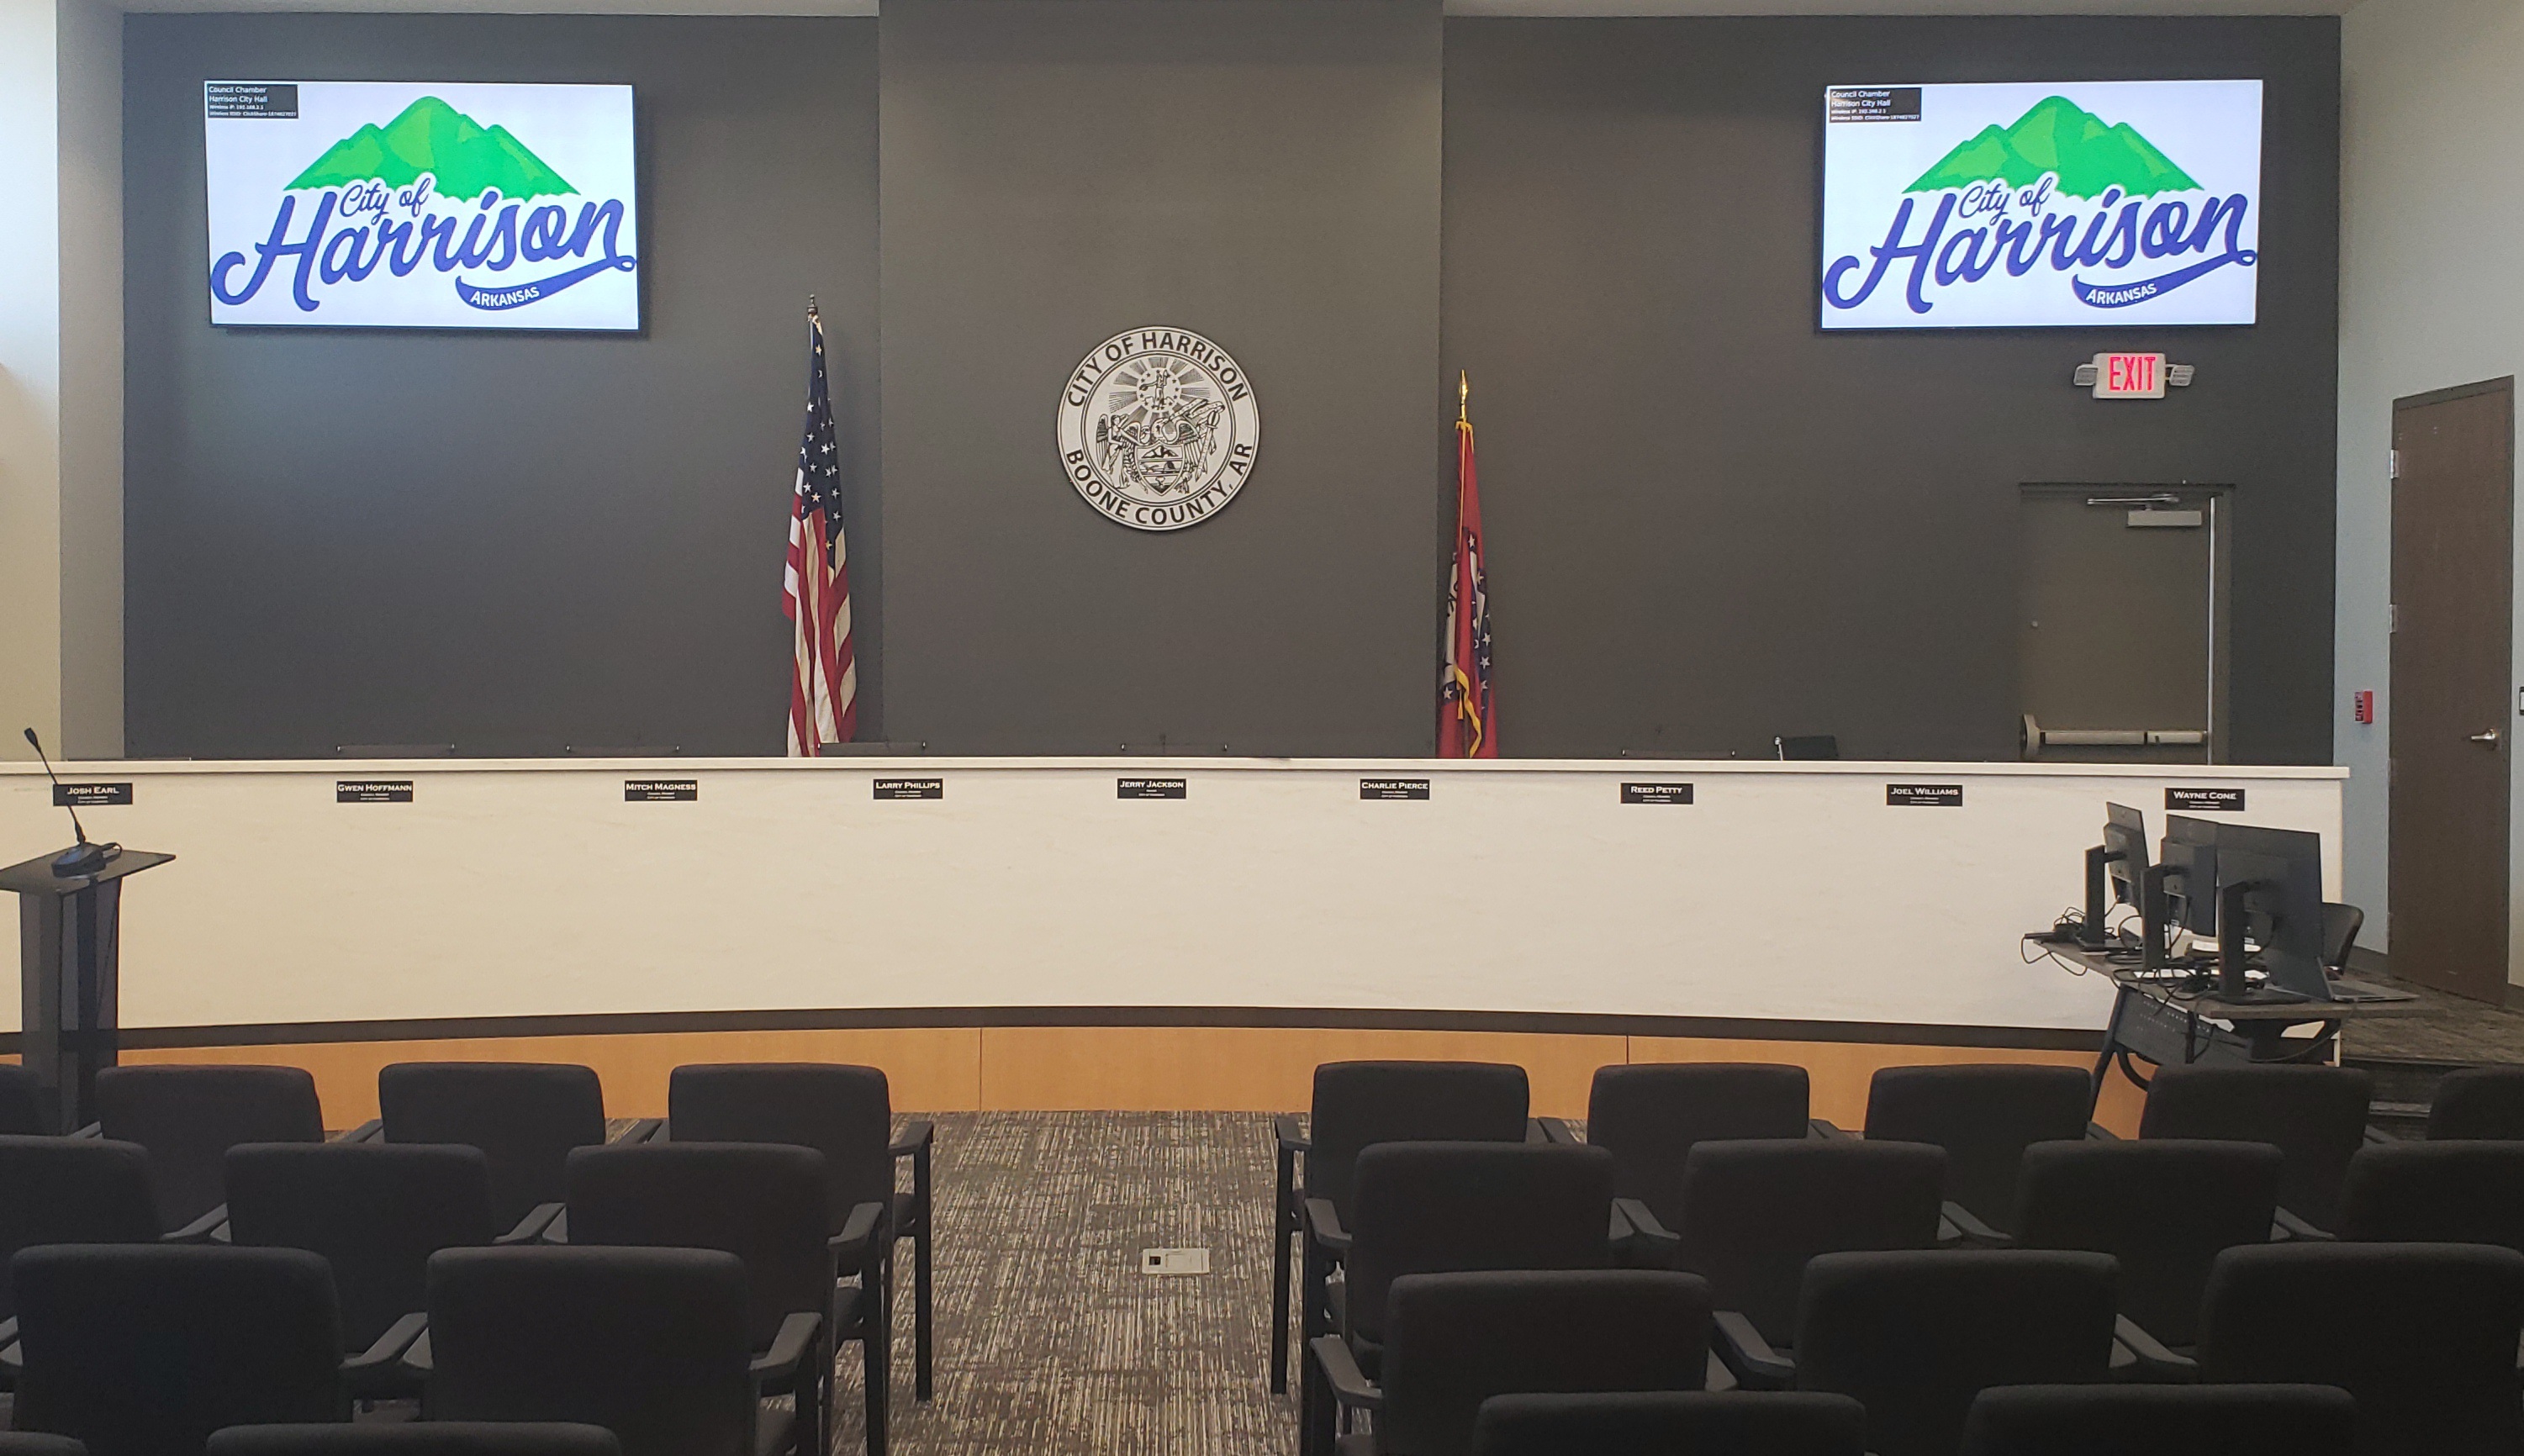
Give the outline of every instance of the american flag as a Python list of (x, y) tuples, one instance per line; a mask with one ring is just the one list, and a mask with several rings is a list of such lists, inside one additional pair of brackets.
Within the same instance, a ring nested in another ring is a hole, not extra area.
[(787, 750), (791, 756), (817, 756), (823, 744), (850, 742), (854, 737), (856, 682), (835, 422), (828, 390), (824, 338), (818, 314), (809, 306), (811, 357), (803, 437), (800, 449), (784, 588), (784, 610), (794, 625), (794, 657)]
[(1458, 421), (1459, 466), (1458, 523), (1448, 596), (1444, 658), (1441, 671), (1438, 753), (1441, 757), (1498, 757), (1498, 750), (1492, 677), (1492, 654), (1473, 429), (1468, 417), (1468, 378), (1460, 385), (1465, 405)]

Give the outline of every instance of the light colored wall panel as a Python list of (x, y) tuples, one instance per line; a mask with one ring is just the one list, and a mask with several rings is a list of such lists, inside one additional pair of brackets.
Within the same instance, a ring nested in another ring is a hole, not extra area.
[(1269, 1028), (1031, 1027), (986, 1029), (983, 1034), (983, 1105), (987, 1110), (1048, 1109), (1304, 1111), (1310, 1103), (1313, 1067), (1324, 1061), (1370, 1059), (1444, 1059), (1512, 1062), (1528, 1069), (1535, 1116), (1582, 1116), (1594, 1069), (1625, 1060), (1626, 1039), (1616, 1036), (1475, 1032)]
[(393, 1062), (424, 1060), (576, 1062), (595, 1067), (604, 1081), (608, 1116), (620, 1117), (663, 1116), (667, 1111), (667, 1078), (677, 1064), (719, 1061), (832, 1061), (877, 1066), (887, 1073), (895, 1107), (904, 1111), (963, 1111), (979, 1106), (980, 1033), (974, 1028), (905, 1028), (899, 1029), (707, 1032), (321, 1043), (133, 1050), (121, 1053), (123, 1063), (211, 1062), (303, 1066), (315, 1075), (329, 1127), (349, 1128), (377, 1115), (377, 1070)]

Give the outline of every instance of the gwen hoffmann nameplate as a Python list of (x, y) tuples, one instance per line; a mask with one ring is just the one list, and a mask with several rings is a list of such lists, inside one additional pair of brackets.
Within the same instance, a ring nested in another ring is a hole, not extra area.
[(1064, 385), (1055, 423), (1063, 471), (1085, 500), (1117, 522), (1141, 530), (1168, 531), (1195, 524), (1226, 507), (1249, 476), (1258, 453), (1258, 408), (1250, 382), (1235, 360), (1210, 340), (1181, 328), (1145, 327), (1122, 331), (1091, 350)]

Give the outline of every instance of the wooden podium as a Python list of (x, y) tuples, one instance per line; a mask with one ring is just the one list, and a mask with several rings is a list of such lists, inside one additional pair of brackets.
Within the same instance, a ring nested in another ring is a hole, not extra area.
[(170, 860), (174, 855), (125, 849), (93, 876), (55, 877), (51, 854), (0, 869), (0, 889), (21, 896), (22, 1061), (44, 1089), (58, 1131), (70, 1132), (94, 1120), (94, 1079), (98, 1068), (114, 1065), (118, 1055), (119, 918), (122, 879)]

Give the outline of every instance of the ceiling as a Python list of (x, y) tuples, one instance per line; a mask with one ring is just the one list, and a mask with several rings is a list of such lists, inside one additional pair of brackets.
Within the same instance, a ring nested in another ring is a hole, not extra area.
[[(2336, 15), (2346, 13), (2357, 0), (1444, 0), (1448, 15), (1548, 17), (1824, 15)], [(458, 13), (731, 15), (875, 15), (879, 0), (123, 0), (123, 9), (156, 12), (318, 11)]]

